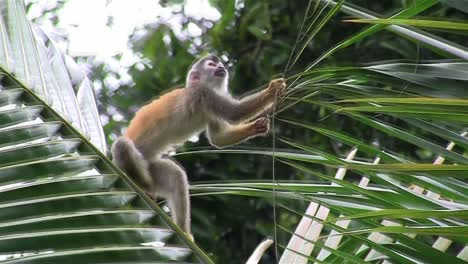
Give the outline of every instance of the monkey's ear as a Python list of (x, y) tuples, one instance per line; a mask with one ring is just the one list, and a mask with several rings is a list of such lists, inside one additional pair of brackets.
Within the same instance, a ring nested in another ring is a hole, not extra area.
[(197, 85), (199, 82), (201, 77), (199, 72), (197, 71), (193, 71), (189, 73), (188, 81), (190, 86)]

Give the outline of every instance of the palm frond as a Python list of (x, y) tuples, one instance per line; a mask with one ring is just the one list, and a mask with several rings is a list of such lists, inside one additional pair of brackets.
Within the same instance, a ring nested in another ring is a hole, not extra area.
[[(364, 66), (328, 67), (317, 68), (320, 62), (366, 38), (371, 38), (384, 29), (417, 43), (431, 52), (453, 58), (468, 59), (467, 47), (407, 26), (425, 24), (412, 17), (436, 5), (439, 1), (421, 0), (383, 21), (367, 10), (339, 1), (322, 0), (326, 8), (340, 7), (341, 12), (362, 19), (370, 19), (376, 23), (340, 42), (311, 62), (308, 67), (288, 77), (289, 88), (277, 109), (276, 125), (302, 131), (304, 135), (319, 134), (321, 139), (334, 147), (315, 146), (307, 138), (288, 138), (276, 132), (278, 149), (270, 150), (246, 149), (214, 151), (200, 151), (196, 153), (231, 153), (273, 156), (285, 171), (293, 171), (293, 176), (276, 174), (273, 182), (235, 181), (227, 183), (196, 183), (191, 189), (194, 195), (237, 195), (269, 198), (274, 194), (280, 207), (277, 212), (280, 232), (277, 244), (284, 249), (279, 263), (369, 263), (465, 263), (468, 259), (466, 224), (468, 204), (466, 176), (468, 172), (467, 145), (467, 63), (463, 61), (438, 60), (427, 62), (374, 62)], [(439, 27), (460, 26), (441, 21), (431, 25)], [(295, 178), (292, 182), (281, 179)], [(307, 21), (303, 28), (309, 28)]]
[(23, 1), (9, 0), (0, 3), (0, 67), (1, 72), (0, 95), (0, 203), (0, 263), (57, 263), (62, 262), (93, 263), (111, 262), (116, 263), (143, 262), (193, 262), (212, 263), (203, 251), (195, 245), (149, 197), (105, 156), (107, 148), (95, 101), (92, 83), (81, 73), (69, 72), (70, 62), (44, 33), (30, 24), (26, 17)]

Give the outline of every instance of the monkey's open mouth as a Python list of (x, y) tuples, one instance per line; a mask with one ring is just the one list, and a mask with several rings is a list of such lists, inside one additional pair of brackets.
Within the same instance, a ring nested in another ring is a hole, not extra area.
[(227, 73), (225, 69), (224, 68), (221, 68), (217, 69), (214, 73), (214, 75), (220, 77), (224, 77), (226, 74)]

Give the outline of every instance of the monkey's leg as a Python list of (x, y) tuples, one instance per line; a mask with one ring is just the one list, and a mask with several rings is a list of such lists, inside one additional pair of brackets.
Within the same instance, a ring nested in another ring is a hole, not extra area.
[(153, 182), (150, 176), (148, 169), (148, 164), (141, 154), (137, 149), (131, 140), (123, 137), (119, 137), (114, 143), (112, 147), (113, 162), (129, 176), (133, 178), (147, 193), (154, 193), (154, 189)]
[(165, 159), (157, 159), (150, 162), (149, 167), (149, 171), (155, 182), (156, 192), (159, 196), (166, 198), (169, 204), (173, 218), (177, 225), (188, 234), (191, 234), (190, 223), (190, 205), (187, 176), (183, 168), (172, 160), (164, 158)]

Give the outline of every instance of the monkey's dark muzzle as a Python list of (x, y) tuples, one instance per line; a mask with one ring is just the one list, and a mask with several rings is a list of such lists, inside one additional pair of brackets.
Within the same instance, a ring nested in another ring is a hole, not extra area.
[(222, 77), (226, 76), (227, 73), (225, 69), (223, 68), (218, 68), (214, 73), (214, 75), (218, 77)]

